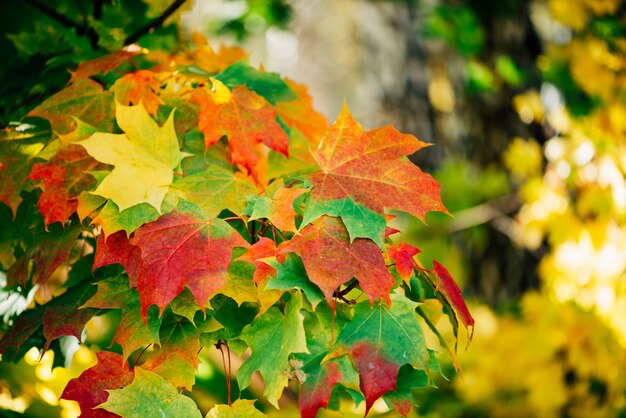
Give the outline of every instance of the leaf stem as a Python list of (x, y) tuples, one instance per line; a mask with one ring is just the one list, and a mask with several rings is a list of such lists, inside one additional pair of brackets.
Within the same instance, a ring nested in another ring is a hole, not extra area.
[(158, 27), (164, 23), (164, 21), (186, 2), (186, 0), (175, 0), (170, 6), (163, 11), (161, 15), (152, 20), (127, 37), (124, 43), (125, 46), (136, 42), (140, 38), (148, 33), (152, 30)]
[[(222, 357), (224, 373), (226, 378), (227, 394), (228, 405), (230, 406), (232, 405), (231, 394), (231, 355), (229, 347), (226, 340), (220, 339), (214, 344), (220, 351)], [(225, 355), (222, 346), (226, 346), (228, 359), (228, 369), (226, 366), (226, 362)]]
[(138, 364), (141, 358), (145, 352), (152, 344), (153, 343), (150, 343), (144, 348), (138, 356), (133, 365), (133, 369)]

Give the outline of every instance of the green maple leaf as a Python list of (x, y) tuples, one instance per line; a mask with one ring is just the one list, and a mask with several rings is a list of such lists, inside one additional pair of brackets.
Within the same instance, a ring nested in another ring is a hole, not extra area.
[(248, 388), (253, 371), (259, 370), (265, 382), (265, 388), (264, 395), (270, 403), (278, 408), (278, 402), (283, 390), (287, 386), (288, 378), (283, 372), (289, 367), (289, 357), (291, 353), (307, 352), (306, 339), (303, 324), (303, 318), (299, 311), (302, 305), (302, 295), (298, 292), (294, 292), (290, 301), (286, 304), (284, 316), (275, 306), (269, 309), (243, 329), (240, 339), (244, 340), (252, 350), (252, 354), (240, 368), (238, 374), (238, 382), (241, 389)]
[(138, 204), (147, 203), (160, 212), (162, 203), (173, 180), (173, 169), (179, 165), (181, 158), (178, 141), (174, 128), (173, 111), (162, 128), (153, 120), (143, 106), (124, 106), (116, 104), (116, 121), (125, 134), (96, 133), (86, 140), (78, 142), (97, 160), (115, 166), (111, 173), (104, 178), (93, 193), (112, 200), (121, 211)]
[(114, 122), (111, 117), (113, 108), (113, 93), (104, 90), (99, 83), (90, 79), (82, 78), (77, 80), (67, 87), (50, 97), (30, 112), (29, 116), (41, 117), (49, 120), (54, 131), (65, 135), (72, 130), (76, 123), (76, 118), (100, 129), (109, 130), (113, 128)]
[(231, 405), (215, 405), (208, 413), (205, 418), (262, 418), (268, 416), (263, 413), (254, 407), (254, 400), (242, 399), (238, 399)]
[(320, 288), (309, 280), (302, 260), (294, 254), (287, 254), (285, 262), (281, 264), (275, 257), (267, 258), (261, 260), (266, 264), (276, 269), (276, 276), (271, 278), (266, 285), (265, 289), (292, 290), (290, 289), (298, 288), (302, 290), (313, 307), (324, 299), (324, 295)]
[(119, 415), (124, 418), (143, 418), (147, 417), (174, 418), (200, 418), (201, 414), (192, 398), (180, 394), (172, 384), (157, 374), (138, 367), (135, 371), (135, 377), (132, 383), (123, 389), (109, 391), (109, 396), (106, 402), (97, 406), (108, 411)]
[(142, 320), (139, 295), (136, 289), (131, 289), (125, 274), (98, 281), (98, 290), (93, 297), (84, 304), (81, 308), (122, 309), (122, 315), (120, 323), (113, 338), (113, 342), (119, 343), (122, 347), (124, 360), (126, 360), (132, 352), (141, 347), (154, 343), (159, 344), (159, 329), (161, 325), (158, 309), (149, 309), (146, 323)]
[(311, 199), (307, 201), (301, 226), (303, 228), (323, 215), (341, 217), (350, 237), (350, 242), (353, 242), (355, 238), (368, 238), (375, 242), (379, 247), (384, 248), (384, 234), (386, 226), (386, 221), (383, 215), (371, 210), (364, 206), (355, 202), (352, 198), (344, 198), (344, 199), (325, 201), (319, 201)]
[(248, 196), (253, 195), (258, 192), (256, 188), (249, 180), (236, 176), (234, 172), (218, 166), (209, 166), (207, 169), (190, 175), (180, 180), (175, 181), (174, 187), (184, 192), (186, 200), (196, 204), (204, 210), (209, 217), (216, 217), (223, 209), (228, 209), (237, 214), (241, 214), (245, 208)]
[(245, 85), (248, 89), (253, 91), (263, 97), (269, 102), (273, 104), (280, 101), (289, 101), (296, 98), (296, 96), (287, 83), (276, 73), (268, 73), (259, 71), (243, 62), (240, 61), (233, 64), (214, 77), (231, 89), (239, 85)]

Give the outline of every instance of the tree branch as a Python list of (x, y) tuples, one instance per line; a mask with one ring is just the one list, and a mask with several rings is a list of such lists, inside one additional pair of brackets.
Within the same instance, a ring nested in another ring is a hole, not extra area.
[(93, 15), (94, 19), (98, 20), (102, 20), (103, 6), (103, 0), (93, 0)]
[(74, 29), (78, 35), (85, 36), (90, 40), (91, 47), (95, 50), (99, 50), (100, 48), (98, 44), (99, 35), (93, 28), (86, 24), (82, 25), (68, 18), (46, 4), (41, 2), (38, 0), (23, 0), (28, 4), (59, 23), (63, 26), (69, 29)]
[(168, 8), (164, 10), (162, 14), (145, 25), (132, 34), (128, 36), (124, 42), (125, 46), (136, 42), (139, 38), (148, 33), (152, 30), (162, 25), (165, 20), (170, 16), (188, 0), (175, 0)]
[(67, 28), (72, 29), (78, 30), (82, 27), (80, 25), (61, 14), (46, 4), (42, 3), (38, 0), (24, 0), (25, 2), (59, 23)]

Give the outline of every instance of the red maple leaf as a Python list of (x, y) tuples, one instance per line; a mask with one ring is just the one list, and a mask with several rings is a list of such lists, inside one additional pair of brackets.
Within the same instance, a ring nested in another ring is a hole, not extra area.
[(87, 418), (110, 418), (117, 417), (117, 415), (95, 407), (105, 402), (109, 396), (108, 390), (120, 389), (128, 385), (133, 381), (134, 373), (128, 369), (121, 355), (116, 353), (105, 351), (97, 353), (98, 363), (93, 367), (85, 371), (77, 378), (70, 380), (60, 398), (77, 401), (81, 409), (81, 413), (80, 417)]
[(207, 148), (216, 142), (223, 136), (227, 135), (231, 156), (233, 163), (243, 165), (250, 173), (260, 160), (260, 154), (257, 148), (257, 144), (261, 143), (278, 152), (287, 155), (289, 140), (286, 133), (277, 122), (275, 109), (261, 96), (243, 86), (237, 86), (231, 92), (217, 80), (213, 80), (216, 93), (206, 88), (198, 88), (192, 93), (191, 100), (200, 105), (199, 118), (199, 127), (204, 135)]
[(222, 219), (204, 219), (189, 213), (173, 212), (162, 216), (158, 220), (144, 225), (136, 231), (130, 243), (140, 248), (142, 261), (137, 286), (141, 300), (142, 315), (145, 317), (148, 307), (153, 304), (157, 305), (161, 312), (187, 285), (202, 309), (210, 297), (226, 284), (228, 266), (231, 260), (233, 246), (248, 247), (247, 242)]
[(126, 232), (122, 230), (106, 237), (104, 233), (98, 237), (96, 245), (96, 250), (94, 258), (93, 270), (111, 264), (121, 264), (125, 269), (128, 275), (129, 281), (131, 287), (136, 287), (141, 265), (141, 251), (139, 247), (132, 245), (126, 235)]
[(313, 186), (312, 193), (313, 198), (326, 201), (351, 197), (357, 202), (381, 214), (385, 208), (401, 210), (411, 214), (422, 220), (428, 211), (438, 211), (447, 212), (440, 198), (439, 192), (440, 188), (439, 183), (431, 176), (423, 172), (405, 157), (428, 145), (407, 134), (402, 134), (390, 126), (381, 127), (367, 132), (353, 119), (345, 106), (339, 117), (322, 139), (318, 148), (312, 153), (321, 170), (308, 176)]
[(474, 320), (462, 296), (461, 290), (445, 267), (433, 259), (433, 271), (435, 279), (435, 283), (436, 290), (442, 291), (442, 293), (452, 306), (461, 322), (468, 330), (471, 338), (473, 334), (474, 324)]
[(135, 56), (141, 53), (141, 49), (137, 47), (127, 47), (125, 48), (105, 56), (81, 63), (76, 70), (70, 72), (72, 75), (70, 82), (73, 82), (78, 79), (91, 77), (100, 73), (104, 73), (105, 74), (125, 62), (129, 61), (131, 57)]
[(402, 244), (389, 247), (388, 252), (390, 258), (396, 262), (396, 269), (401, 278), (406, 281), (411, 277), (413, 270), (413, 257), (421, 252), (419, 249), (409, 244), (403, 242)]
[(340, 286), (355, 277), (371, 302), (378, 298), (382, 298), (389, 303), (389, 292), (395, 283), (385, 264), (380, 248), (371, 240), (359, 238), (350, 243), (349, 235), (342, 221), (335, 217), (323, 216), (316, 221), (302, 230), (300, 235), (296, 235), (289, 241), (284, 242), (279, 246), (280, 252), (297, 252), (301, 257), (310, 280), (320, 288), (328, 300), (332, 303), (333, 292)]
[(254, 283), (262, 282), (267, 279), (276, 275), (276, 269), (262, 261), (260, 259), (276, 256), (279, 262), (284, 262), (286, 256), (277, 252), (276, 243), (271, 239), (264, 237), (260, 237), (258, 242), (257, 242), (250, 247), (247, 252), (237, 259), (250, 262), (255, 264), (256, 268), (253, 278)]
[(37, 205), (44, 218), (44, 223), (46, 227), (52, 223), (57, 222), (64, 223), (77, 209), (77, 197), (80, 192), (87, 189), (96, 182), (94, 178), (86, 172), (95, 169), (101, 164), (88, 155), (82, 146), (70, 145), (61, 149), (47, 163), (34, 163), (29, 176), (33, 180), (42, 180), (41, 188), (42, 192), (39, 198)]

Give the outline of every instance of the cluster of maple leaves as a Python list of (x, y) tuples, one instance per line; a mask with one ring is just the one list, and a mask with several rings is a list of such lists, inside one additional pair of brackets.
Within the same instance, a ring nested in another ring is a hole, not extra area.
[[(437, 319), (444, 312), (454, 325), (474, 326), (458, 288), (444, 267), (435, 261), (433, 270), (422, 269), (415, 256), (420, 250), (399, 240), (400, 232), (387, 226), (395, 209), (422, 219), (428, 211), (446, 211), (439, 197), (439, 183), (405, 158), (427, 144), (387, 126), (365, 132), (345, 108), (331, 127), (313, 107), (305, 87), (245, 64), (245, 54), (235, 47), (215, 51), (201, 42), (193, 50), (172, 54), (144, 51), (136, 46), (78, 66), (65, 88), (36, 107), (17, 125), (4, 130), (0, 143), (0, 209), (1, 220), (0, 261), (10, 287), (21, 289), (44, 285), (55, 274), (67, 274), (61, 291), (47, 303), (30, 307), (15, 318), (0, 342), (3, 360), (20, 357), (35, 344), (45, 351), (57, 337), (72, 335), (79, 338), (87, 321), (111, 309), (121, 310), (121, 319), (112, 341), (121, 347), (121, 353), (112, 348), (97, 353), (99, 363), (69, 383), (61, 397), (79, 402), (83, 417), (133, 416), (139, 407), (143, 416), (200, 417), (196, 404), (177, 389), (193, 387), (201, 349), (225, 346), (246, 358), (236, 374), (240, 389), (249, 386), (253, 372), (259, 371), (265, 383), (264, 397), (275, 407), (290, 379), (298, 381), (301, 416), (314, 417), (320, 407), (326, 407), (333, 392), (343, 389), (370, 408), (381, 396), (404, 416), (414, 404), (411, 389), (429, 385), (429, 372), (438, 368), (434, 353), (426, 347), (420, 316), (436, 332)], [(231, 405), (215, 406), (212, 417), (233, 409), (256, 416), (252, 401), (239, 400)]]

